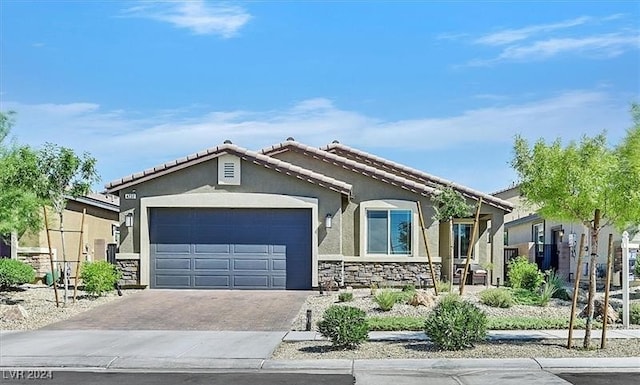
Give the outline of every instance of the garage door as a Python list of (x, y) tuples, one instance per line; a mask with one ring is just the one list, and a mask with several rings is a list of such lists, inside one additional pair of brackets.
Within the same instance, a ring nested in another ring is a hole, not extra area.
[(150, 287), (155, 288), (233, 289), (311, 289), (311, 209), (203, 209), (181, 208), (156, 208), (150, 212)]

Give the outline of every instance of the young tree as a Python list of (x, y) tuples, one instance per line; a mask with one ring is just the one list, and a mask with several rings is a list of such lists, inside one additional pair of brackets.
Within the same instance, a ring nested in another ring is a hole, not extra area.
[[(538, 213), (544, 218), (582, 222), (590, 231), (590, 252), (589, 289), (584, 347), (590, 347), (593, 320), (596, 280), (596, 264), (598, 249), (598, 235), (603, 226), (612, 225), (620, 229), (640, 224), (640, 118), (640, 114), (634, 113), (634, 127), (629, 130), (627, 136), (617, 148), (609, 148), (604, 133), (592, 138), (584, 136), (578, 143), (572, 141), (564, 148), (559, 139), (549, 144), (540, 138), (531, 148), (525, 139), (520, 136), (516, 137), (514, 147), (514, 157), (511, 163), (519, 175), (521, 192), (526, 201), (539, 207)], [(637, 106), (633, 106), (633, 111), (638, 111)]]
[(37, 154), (30, 148), (26, 146), (18, 146), (12, 143), (8, 143), (7, 139), (13, 125), (13, 112), (4, 113), (0, 112), (0, 235), (6, 235), (14, 232), (21, 234), (28, 230), (38, 231), (42, 224), (40, 213), (42, 202), (37, 194), (38, 184)]
[(450, 235), (449, 239), (450, 245), (449, 261), (446, 267), (449, 275), (449, 291), (452, 292), (453, 280), (454, 261), (453, 248), (453, 218), (464, 218), (472, 215), (472, 207), (467, 203), (465, 198), (458, 192), (449, 186), (440, 191), (438, 194), (433, 194), (431, 198), (434, 205), (433, 208), (435, 212), (433, 219), (442, 224), (447, 221), (449, 225), (449, 231)]
[(59, 219), (62, 242), (62, 253), (64, 268), (63, 276), (64, 280), (64, 302), (68, 297), (67, 265), (64, 236), (64, 220), (63, 216), (68, 196), (75, 197), (86, 195), (90, 190), (92, 183), (99, 180), (95, 167), (97, 161), (86, 153), (81, 156), (76, 155), (72, 149), (48, 143), (38, 152), (38, 162), (39, 174), (42, 178), (39, 188), (40, 197), (51, 204)]

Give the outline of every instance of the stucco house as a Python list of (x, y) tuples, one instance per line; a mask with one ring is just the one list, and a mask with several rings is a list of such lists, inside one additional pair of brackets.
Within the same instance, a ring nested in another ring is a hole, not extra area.
[[(505, 215), (505, 225), (504, 223), (506, 255), (528, 255), (531, 262), (536, 262), (542, 270), (553, 269), (571, 281), (576, 273), (577, 253), (581, 236), (585, 235), (585, 246), (589, 246), (589, 229), (580, 223), (556, 221), (543, 218), (536, 212), (537, 208), (527, 204), (521, 194), (517, 184), (491, 194), (497, 197), (510, 202), (514, 205), (514, 211)], [(614, 256), (613, 275), (613, 285), (620, 286), (620, 273), (622, 269), (621, 260), (621, 233), (612, 226), (606, 226), (600, 231), (598, 241), (597, 273), (600, 278), (605, 274), (609, 234), (613, 235)], [(585, 252), (581, 273), (583, 277), (587, 275), (589, 266), (589, 255)], [(640, 244), (640, 231), (630, 232), (630, 244)], [(638, 249), (631, 249), (631, 258), (633, 262), (638, 254)]]
[[(79, 248), (81, 247), (81, 260), (106, 260), (107, 244), (119, 242), (119, 197), (110, 194), (90, 193), (85, 196), (77, 197), (68, 197), (64, 212), (65, 243), (67, 258), (70, 262), (71, 276), (75, 276)], [(10, 247), (7, 248), (8, 252), (5, 256), (26, 261), (36, 269), (36, 275), (39, 280), (50, 270), (49, 249), (46, 230), (44, 229), (34, 233), (28, 232), (19, 237), (14, 234), (10, 237)], [(57, 263), (62, 261), (62, 238), (59, 231), (60, 225), (57, 214), (49, 208), (48, 215), (52, 251), (57, 270), (62, 266)], [(80, 240), (80, 234), (83, 210), (86, 211), (82, 233), (82, 240)]]
[[(455, 263), (464, 263), (468, 248), (472, 247), (473, 262), (501, 262), (503, 257), (503, 217), (513, 208), (509, 202), (335, 142), (321, 148), (309, 147), (290, 138), (256, 153), (226, 141), (221, 145), (114, 181), (106, 185), (107, 192), (120, 195), (120, 245), (116, 260), (122, 269), (137, 270), (138, 276), (129, 282), (153, 288), (238, 289), (312, 289), (329, 282), (353, 286), (418, 284), (419, 275), (429, 275), (425, 245), (418, 215), (418, 201), (423, 207), (427, 237), (438, 277), (450, 250), (448, 227), (434, 223), (431, 196), (446, 186), (452, 186), (472, 204), (482, 198), (479, 239), (469, 246), (472, 218), (455, 219), (454, 249)], [(502, 274), (502, 263), (494, 265), (495, 274)]]

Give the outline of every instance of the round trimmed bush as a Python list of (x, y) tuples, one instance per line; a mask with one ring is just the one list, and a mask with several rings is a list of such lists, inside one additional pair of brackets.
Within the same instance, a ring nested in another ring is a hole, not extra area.
[(355, 348), (367, 339), (369, 328), (366, 319), (366, 314), (363, 310), (349, 306), (345, 306), (333, 305), (326, 310), (321, 321), (318, 322), (318, 327), (321, 334), (331, 340), (333, 346), (342, 349), (351, 349)]
[(483, 340), (486, 336), (487, 322), (487, 318), (485, 313), (472, 303), (461, 300), (459, 296), (455, 295), (448, 295), (442, 299), (428, 316), (425, 322), (425, 332), (435, 346), (441, 350), (458, 350), (473, 347), (475, 343)]
[(544, 276), (536, 264), (528, 261), (528, 257), (524, 256), (519, 256), (508, 263), (508, 277), (510, 286), (515, 289), (525, 289), (531, 291), (536, 291), (544, 281)]
[(514, 300), (512, 296), (510, 291), (505, 289), (499, 288), (493, 288), (484, 290), (479, 294), (480, 298), (480, 302), (491, 307), (508, 308), (514, 304)]
[(84, 285), (84, 289), (87, 293), (99, 296), (114, 289), (114, 286), (121, 276), (115, 265), (105, 261), (98, 261), (94, 262), (83, 262), (80, 276)]
[(35, 280), (35, 270), (28, 264), (18, 260), (5, 258), (1, 258), (0, 261), (0, 288), (6, 288), (32, 282)]

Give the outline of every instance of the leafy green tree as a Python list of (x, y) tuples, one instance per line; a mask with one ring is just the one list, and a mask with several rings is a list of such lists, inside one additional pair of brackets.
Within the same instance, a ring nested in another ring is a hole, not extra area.
[(74, 197), (83, 196), (90, 192), (91, 185), (99, 180), (95, 166), (97, 161), (86, 153), (81, 156), (77, 155), (72, 149), (56, 145), (48, 142), (38, 153), (37, 160), (41, 180), (38, 187), (38, 191), (40, 198), (49, 202), (57, 214), (59, 219), (62, 242), (62, 256), (65, 267), (64, 272), (64, 287), (65, 293), (64, 298), (66, 303), (68, 289), (66, 273), (66, 255), (64, 235), (64, 210), (69, 196)]
[(598, 250), (598, 234), (604, 226), (613, 225), (620, 230), (640, 224), (640, 108), (635, 104), (632, 108), (634, 124), (618, 147), (613, 148), (609, 147), (604, 133), (593, 138), (585, 136), (578, 142), (572, 141), (563, 147), (559, 139), (551, 143), (547, 143), (541, 138), (532, 146), (521, 136), (516, 137), (514, 147), (514, 157), (511, 163), (519, 175), (521, 192), (526, 201), (539, 207), (538, 213), (544, 218), (559, 220), (579, 221), (590, 229), (590, 249), (591, 255), (589, 277), (588, 314), (583, 347), (589, 347), (593, 321), (596, 279), (596, 262)]
[(39, 182), (39, 172), (36, 152), (27, 146), (18, 146), (8, 141), (9, 135), (14, 122), (12, 111), (5, 113), (0, 112), (0, 235), (14, 232), (21, 234), (28, 230), (36, 231), (42, 227), (40, 212), (43, 203), (37, 193)]

